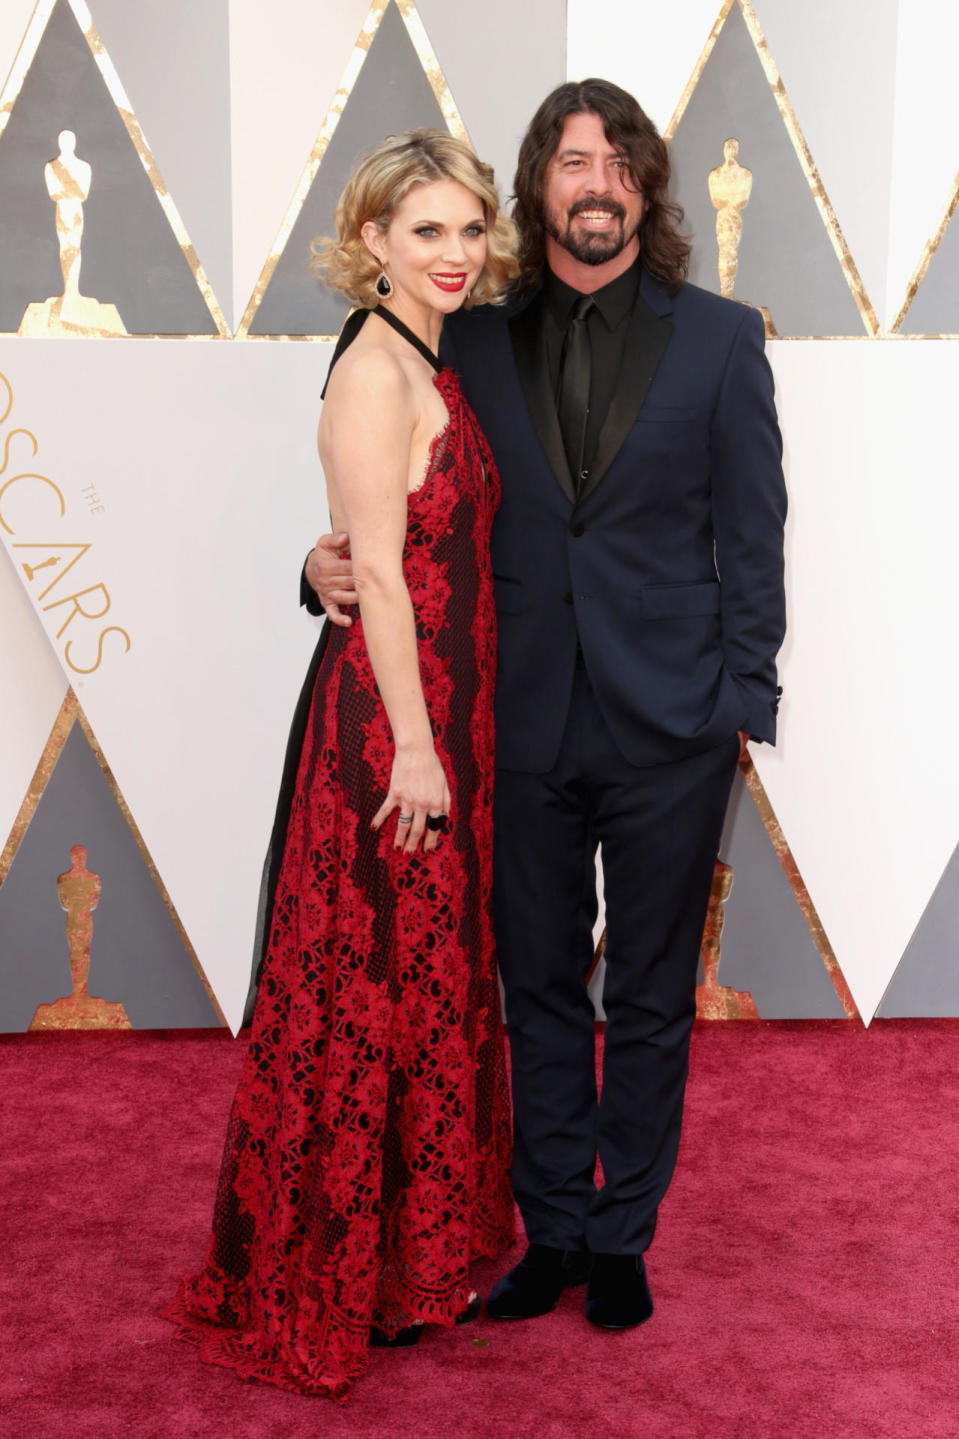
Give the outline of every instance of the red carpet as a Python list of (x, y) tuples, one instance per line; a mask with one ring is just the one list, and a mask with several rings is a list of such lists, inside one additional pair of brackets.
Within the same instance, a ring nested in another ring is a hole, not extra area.
[[(893, 1439), (953, 1439), (959, 1431), (959, 1307), (956, 1278), (959, 1129), (959, 1021), (889, 1021), (865, 1031), (850, 1024), (717, 1023), (696, 1028), (683, 1149), (648, 1265), (657, 1311), (649, 1325), (618, 1336), (592, 1330), (582, 1315), (582, 1290), (568, 1293), (553, 1316), (520, 1325), (485, 1321), (450, 1332), (429, 1332), (414, 1351), (373, 1353), (370, 1370), (346, 1409), (239, 1382), (231, 1373), (203, 1365), (155, 1314), (181, 1274), (203, 1258), (212, 1192), (240, 1047), (224, 1033), (50, 1033), (2, 1040), (4, 1245), (0, 1281), (0, 1433), (22, 1439), (298, 1439), (325, 1434), (360, 1439), (606, 1439)], [(505, 1264), (478, 1276), (484, 1290)]]

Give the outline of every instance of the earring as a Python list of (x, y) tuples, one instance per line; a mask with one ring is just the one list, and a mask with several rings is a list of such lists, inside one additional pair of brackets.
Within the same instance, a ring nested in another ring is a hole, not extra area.
[(383, 299), (388, 298), (393, 292), (393, 286), (385, 270), (382, 270), (375, 283), (375, 289), (377, 294)]

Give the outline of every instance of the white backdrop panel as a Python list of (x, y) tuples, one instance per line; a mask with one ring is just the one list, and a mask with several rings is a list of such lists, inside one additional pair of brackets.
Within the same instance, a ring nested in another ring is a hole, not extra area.
[(939, 222), (959, 170), (959, 133), (956, 122), (956, 65), (959, 60), (959, 7), (936, 0), (910, 0), (900, 5), (897, 56), (895, 128), (890, 191), (891, 213), (886, 322), (891, 323), (904, 299), (910, 279), (922, 255), (925, 244)]
[(682, 5), (651, 3), (645, 0), (568, 0), (567, 77), (575, 81), (596, 75), (611, 80), (634, 94), (661, 131), (666, 127), (683, 92), (719, 12), (720, 0), (685, 0)]
[(231, 103), (233, 188), (234, 305), (237, 322), (242, 317), (349, 60), (370, 6), (369, 0), (290, 0), (267, 6), (260, 0), (230, 0)]
[(755, 0), (754, 9), (869, 298), (880, 320), (886, 281), (889, 193), (885, 179), (892, 161), (898, 0), (870, 0), (867, 22), (862, 7), (855, 3), (838, 4), (834, 0)]
[(955, 646), (955, 537), (959, 530), (959, 503), (953, 454), (954, 405), (959, 381), (959, 349), (948, 344), (867, 341), (771, 343), (785, 441), (791, 509), (787, 530), (789, 629), (781, 663), (784, 694), (778, 747), (753, 746), (755, 762), (860, 1010), (870, 1018), (956, 843), (959, 771), (952, 732), (959, 703), (959, 672), (951, 659)]
[[(0, 564), (0, 614), (2, 618), (2, 643), (0, 647), (0, 692), (3, 696), (3, 737), (0, 760), (0, 846), (6, 841), (67, 688), (67, 684), (18, 580), (14, 567), (5, 559)], [(5, 0), (0, 7), (0, 90), (12, 65), (34, 9), (35, 0)], [(6, 391), (0, 391), (0, 413), (6, 408)]]
[(229, 37), (227, 0), (206, 0), (202, 6), (188, 0), (104, 0), (87, 0), (90, 12), (217, 299), (229, 323), (231, 319), (232, 284)]
[[(871, 7), (867, 26), (857, 5), (837, 6), (833, 0), (810, 0), (798, 7), (793, 0), (756, 0), (755, 11), (866, 288), (877, 309), (882, 306), (886, 277), (886, 244), (889, 224), (887, 175), (892, 149), (897, 0), (879, 0)], [(595, 74), (612, 80), (634, 93), (661, 131), (668, 124), (721, 9), (720, 0), (686, 0), (681, 6), (613, 0), (569, 0), (568, 76), (574, 80)]]
[(19, 580), (13, 565), (0, 553), (0, 693), (2, 697), (2, 740), (0, 744), (0, 850), (5, 844), (65, 694), (66, 681)]
[(24, 35), (35, 6), (35, 0), (4, 0), (0, 7), (0, 90), (2, 88)]
[[(329, 346), (315, 345), (8, 340), (0, 343), (0, 365), (15, 390), (14, 422), (30, 426), (40, 442), (33, 468), (56, 482), (66, 501), (66, 517), (59, 522), (49, 488), (26, 481), (8, 491), (3, 511), (17, 533), (3, 541), (92, 542), (92, 548), (48, 600), (86, 585), (105, 583), (111, 597), (111, 613), (98, 622), (74, 618), (60, 639), (53, 638), (72, 606), (39, 613), (59, 657), (73, 635), (75, 660), (88, 667), (96, 656), (96, 629), (114, 621), (132, 638), (129, 654), (118, 635), (107, 636), (99, 669), (70, 677), (228, 1020), (237, 1025), (248, 979), (258, 887), (282, 762), (285, 736), (317, 627), (297, 611), (297, 580), (304, 553), (328, 521), (314, 434)], [(103, 511), (87, 509), (91, 484)], [(82, 601), (89, 610), (101, 607), (100, 595)]]

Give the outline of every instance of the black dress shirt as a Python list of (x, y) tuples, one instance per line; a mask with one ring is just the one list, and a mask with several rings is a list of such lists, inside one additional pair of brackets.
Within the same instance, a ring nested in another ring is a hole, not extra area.
[[(587, 319), (591, 348), (590, 402), (584, 450), (584, 466), (587, 474), (592, 464), (618, 378), (630, 318), (638, 291), (639, 267), (638, 261), (620, 276), (592, 294), (596, 306)], [(553, 395), (558, 393), (559, 370), (564, 338), (571, 313), (580, 293), (567, 285), (547, 268), (543, 288), (543, 320), (547, 358)]]

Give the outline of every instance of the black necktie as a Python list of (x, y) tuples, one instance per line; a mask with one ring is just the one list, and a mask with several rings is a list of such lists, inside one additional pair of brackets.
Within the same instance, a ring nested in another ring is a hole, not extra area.
[(577, 494), (583, 485), (583, 466), (589, 406), (591, 373), (591, 347), (587, 320), (595, 305), (591, 296), (580, 296), (574, 305), (565, 335), (560, 364), (557, 399), (558, 416), (568, 463)]

